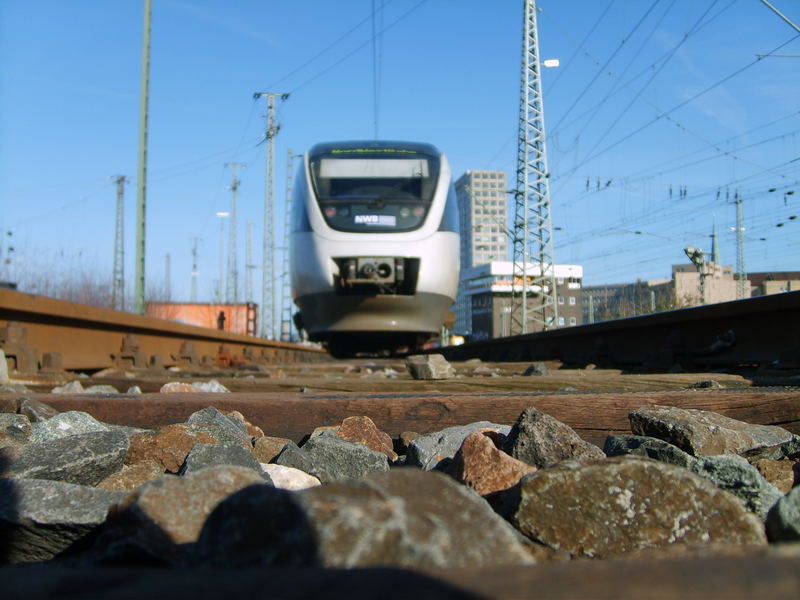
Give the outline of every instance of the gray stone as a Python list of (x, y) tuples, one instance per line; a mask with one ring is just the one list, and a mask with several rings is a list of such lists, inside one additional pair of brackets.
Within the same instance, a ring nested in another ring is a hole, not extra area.
[(135, 385), (130, 387), (126, 390), (126, 394), (131, 395), (138, 395), (142, 394), (142, 390), (141, 389), (138, 385)]
[(647, 549), (673, 546), (699, 546), (711, 543), (730, 544), (766, 544), (763, 523), (745, 508), (738, 499), (706, 480), (681, 467), (637, 457), (620, 457), (596, 461), (565, 461), (553, 467), (524, 476), (518, 487), (515, 506), (510, 512), (510, 520), (525, 536), (554, 550), (564, 551), (575, 557), (605, 557)]
[(408, 446), (406, 457), (406, 465), (420, 467), (425, 470), (432, 470), (438, 468), (445, 468), (453, 458), (463, 443), (467, 436), (475, 432), (484, 430), (498, 432), (503, 439), (509, 432), (512, 427), (485, 421), (481, 421), (466, 425), (447, 428), (437, 432), (416, 437)]
[(107, 425), (97, 420), (88, 413), (80, 411), (67, 411), (56, 415), (52, 418), (32, 424), (32, 437), (31, 441), (37, 443), (50, 441), (70, 436), (110, 430)]
[[(243, 467), (252, 469), (258, 473), (263, 474), (260, 464), (246, 449), (238, 445), (228, 445), (197, 443), (190, 451), (179, 473), (181, 475), (186, 475), (209, 467), (226, 465)], [(267, 482), (272, 483), (266, 475)]]
[(192, 425), (208, 425), (221, 428), (235, 437), (240, 440), (249, 443), (250, 441), (250, 436), (247, 432), (245, 424), (234, 418), (227, 416), (217, 409), (213, 407), (208, 407), (190, 415), (186, 423)]
[(300, 448), (292, 441), (288, 441), (276, 457), (271, 462), (278, 465), (294, 468), (302, 471), (308, 474), (312, 474), (316, 470), (313, 460), (304, 450)]
[(44, 479), (91, 486), (95, 485), (111, 474), (121, 469), (129, 446), (128, 438), (121, 432), (108, 431), (76, 435), (41, 443), (30, 443), (17, 448), (0, 448), (0, 476), (7, 477), (33, 479)]
[(749, 424), (709, 411), (653, 405), (637, 409), (628, 415), (633, 433), (657, 438), (668, 442), (695, 456), (701, 456), (725, 454), (740, 454), (762, 448), (779, 445), (792, 439), (792, 434), (781, 427)]
[(344, 479), (360, 479), (371, 473), (389, 470), (389, 459), (384, 453), (372, 450), (362, 443), (352, 442), (333, 436), (319, 436), (310, 439), (303, 445), (302, 449), (309, 457), (313, 465), (313, 471), (308, 473), (315, 476), (323, 483)]
[(533, 407), (529, 407), (522, 412), (507, 436), (503, 448), (507, 453), (517, 459), (539, 468), (545, 468), (564, 460), (573, 459), (596, 459), (605, 458), (605, 454), (596, 446), (580, 438), (574, 430), (565, 424)]
[(551, 374), (546, 364), (541, 362), (537, 362), (527, 367), (523, 375), (526, 376), (548, 376)]
[(532, 564), (532, 560), (514, 531), (475, 493), (442, 474), (409, 469), (397, 469), (387, 473), (374, 474), (362, 481), (341, 481), (296, 492), (253, 486), (229, 497), (210, 515), (198, 540), (195, 564), (206, 566), (248, 568), (267, 566), (321, 566), (333, 568), (355, 568), (381, 566), (419, 569)]
[(742, 452), (741, 455), (748, 459), (751, 463), (761, 459), (779, 460), (788, 459), (800, 459), (800, 436), (793, 434), (791, 439), (782, 443), (770, 446), (765, 446)]
[(448, 379), (455, 376), (455, 370), (445, 358), (440, 354), (432, 354), (428, 355), (412, 355), (406, 358), (406, 367), (413, 379), (422, 380), (435, 380)]
[(782, 493), (765, 479), (758, 470), (745, 459), (737, 455), (716, 455), (718, 456), (698, 457), (690, 467), (691, 471), (712, 482), (722, 489), (729, 492), (740, 499), (749, 510), (759, 516), (762, 520), (766, 518), (768, 511), (783, 497)]
[(0, 448), (14, 446), (20, 446), (29, 442), (31, 437), (31, 425), (29, 419), (24, 415), (13, 413), (0, 413)]
[(219, 503), (233, 493), (252, 485), (269, 486), (260, 475), (251, 469), (234, 466), (218, 466), (201, 470), (182, 477), (167, 475), (145, 483), (125, 498), (109, 517), (103, 532), (85, 558), (86, 562), (93, 564), (157, 564), (172, 565), (181, 564), (187, 551), (196, 540), (207, 517)]
[(60, 412), (46, 403), (26, 397), (18, 398), (16, 412), (22, 414), (28, 417), (31, 423), (47, 420)]
[(769, 539), (772, 543), (781, 542), (795, 542), (800, 541), (800, 486), (795, 486), (789, 493), (778, 501), (768, 514), (766, 521), (766, 528)]
[(640, 456), (687, 468), (697, 459), (668, 442), (651, 437), (631, 435), (609, 435), (606, 439), (603, 451), (608, 457), (631, 455)]
[(2, 479), (0, 481), (0, 564), (46, 561), (58, 555), (102, 525), (111, 506), (126, 496), (126, 492), (115, 492), (61, 482), (23, 479)]

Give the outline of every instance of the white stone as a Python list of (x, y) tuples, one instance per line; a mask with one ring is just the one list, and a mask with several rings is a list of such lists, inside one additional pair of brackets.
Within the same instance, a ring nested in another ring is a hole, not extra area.
[(319, 479), (300, 470), (295, 468), (274, 464), (260, 463), (262, 468), (270, 477), (275, 487), (287, 490), (300, 490), (321, 485)]
[(80, 381), (75, 380), (61, 386), (54, 387), (51, 391), (51, 393), (56, 394), (77, 394), (84, 393), (84, 389)]

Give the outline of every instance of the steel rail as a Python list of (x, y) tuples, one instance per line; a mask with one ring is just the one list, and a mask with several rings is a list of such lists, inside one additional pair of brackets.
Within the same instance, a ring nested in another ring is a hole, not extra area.
[(128, 367), (168, 366), (183, 363), (201, 366), (204, 356), (219, 367), (240, 361), (270, 362), (283, 361), (313, 361), (326, 359), (328, 355), (319, 349), (298, 344), (274, 341), (101, 308), (8, 290), (0, 288), (0, 345), (14, 368), (21, 372), (35, 372), (40, 364), (44, 369), (96, 369), (123, 364)]
[(478, 342), (436, 349), (450, 360), (464, 360), (475, 358), (492, 361), (558, 360), (566, 364), (582, 366), (593, 363), (598, 365), (660, 370), (676, 366), (686, 369), (755, 366), (763, 366), (779, 362), (786, 367), (797, 368), (800, 351), (800, 292), (789, 292), (743, 300), (675, 310), (628, 318)]

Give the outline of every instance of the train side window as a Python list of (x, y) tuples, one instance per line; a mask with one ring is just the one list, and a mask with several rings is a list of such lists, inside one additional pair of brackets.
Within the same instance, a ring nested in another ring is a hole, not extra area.
[(307, 212), (307, 201), (308, 193), (307, 183), (305, 177), (305, 170), (304, 165), (301, 165), (297, 173), (292, 201), (291, 224), (291, 232), (310, 232), (312, 230)]
[(447, 231), (459, 233), (459, 219), (457, 195), (455, 190), (455, 186), (452, 182), (449, 187), (443, 215), (441, 223), (438, 229), (440, 231)]

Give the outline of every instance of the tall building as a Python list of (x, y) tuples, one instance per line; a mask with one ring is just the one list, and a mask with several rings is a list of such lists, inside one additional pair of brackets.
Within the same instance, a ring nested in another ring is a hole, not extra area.
[[(506, 174), (501, 171), (485, 171), (471, 170), (462, 175), (455, 183), (460, 219), (460, 257), (462, 273), (475, 266), (495, 261), (508, 261), (508, 245), (507, 220), (508, 210)], [(455, 308), (456, 320), (454, 332), (469, 335), (472, 328), (471, 303), (464, 288), (464, 280), (462, 276)]]
[(508, 260), (507, 209), (507, 195), (506, 174), (501, 171), (468, 171), (455, 182), (460, 218), (461, 244), (461, 267), (467, 268), (494, 261)]

